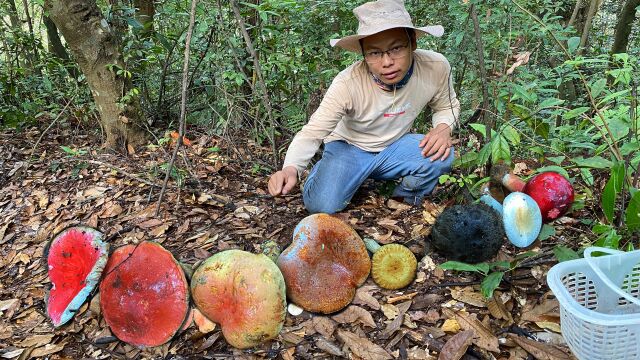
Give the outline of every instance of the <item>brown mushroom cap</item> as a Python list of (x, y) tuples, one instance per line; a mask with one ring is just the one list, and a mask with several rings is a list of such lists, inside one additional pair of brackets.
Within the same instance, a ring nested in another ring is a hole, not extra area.
[(364, 242), (352, 228), (339, 219), (326, 214), (314, 214), (303, 219), (295, 228), (292, 243), (278, 258), (278, 265), (283, 274), (287, 288), (287, 296), (297, 305), (310, 312), (329, 313), (335, 312), (345, 307), (353, 300), (356, 290), (368, 277), (371, 267), (371, 263)]

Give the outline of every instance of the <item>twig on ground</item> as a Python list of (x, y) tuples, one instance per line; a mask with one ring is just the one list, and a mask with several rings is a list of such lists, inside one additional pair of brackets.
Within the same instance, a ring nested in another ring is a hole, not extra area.
[(125, 176), (133, 179), (153, 187), (161, 188), (162, 185), (157, 184), (130, 173), (121, 168), (111, 164), (100, 161), (94, 160), (88, 160), (80, 158), (70, 158), (65, 160), (68, 161), (84, 162), (95, 165), (104, 166), (109, 168), (120, 173)]
[(35, 150), (41, 141), (44, 136), (50, 129), (59, 119), (69, 106), (71, 103), (75, 98), (75, 96), (74, 95), (67, 103), (64, 107), (56, 117), (44, 131), (43, 131), (31, 150), (30, 154), (31, 158), (34, 154)]

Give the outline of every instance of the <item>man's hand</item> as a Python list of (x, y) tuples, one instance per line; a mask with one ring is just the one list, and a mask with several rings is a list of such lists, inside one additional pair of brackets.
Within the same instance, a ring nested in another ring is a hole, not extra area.
[(268, 184), (268, 188), (269, 192), (272, 196), (285, 195), (289, 193), (297, 183), (297, 169), (293, 166), (286, 166), (283, 170), (275, 172), (270, 178)]
[(422, 153), (423, 157), (430, 157), (431, 162), (439, 159), (444, 161), (449, 155), (452, 144), (451, 139), (451, 128), (446, 124), (440, 123), (427, 134), (425, 136), (418, 146), (422, 148)]

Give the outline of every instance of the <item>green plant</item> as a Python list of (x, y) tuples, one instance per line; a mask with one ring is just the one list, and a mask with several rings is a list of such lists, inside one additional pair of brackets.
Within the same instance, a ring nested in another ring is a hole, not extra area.
[(82, 149), (74, 149), (67, 146), (63, 146), (63, 145), (59, 147), (64, 151), (64, 152), (68, 154), (68, 157), (76, 157), (87, 154), (87, 151)]
[[(171, 169), (171, 171), (169, 175), (171, 179), (176, 182), (178, 186), (182, 186), (188, 174), (187, 171), (178, 167), (174, 164)], [(169, 165), (168, 163), (163, 163), (158, 167), (154, 169), (154, 176), (161, 176), (166, 173), (167, 169)]]
[(485, 298), (489, 298), (493, 296), (493, 292), (499, 286), (503, 279), (505, 274), (517, 268), (521, 264), (523, 260), (536, 254), (535, 252), (529, 251), (518, 255), (511, 261), (499, 261), (489, 263), (485, 262), (477, 264), (468, 264), (463, 262), (453, 261), (448, 261), (440, 265), (441, 269), (448, 270), (461, 271), (478, 273), (484, 277), (481, 283), (481, 292)]

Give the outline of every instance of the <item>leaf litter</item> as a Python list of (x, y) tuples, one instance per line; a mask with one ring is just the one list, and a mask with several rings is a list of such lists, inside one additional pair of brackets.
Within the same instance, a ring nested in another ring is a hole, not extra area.
[[(40, 135), (35, 128), (19, 133), (0, 130), (0, 142), (8, 152), (0, 166), (2, 191), (0, 195), (0, 359), (44, 357), (55, 359), (78, 358), (166, 358), (209, 357), (309, 359), (321, 356), (360, 359), (459, 359), (507, 359), (530, 354), (538, 359), (572, 358), (559, 335), (558, 303), (549, 292), (543, 275), (554, 262), (543, 261), (524, 269), (508, 283), (502, 283), (491, 299), (483, 299), (480, 290), (481, 275), (444, 271), (436, 266), (447, 260), (430, 250), (428, 240), (431, 227), (438, 215), (451, 200), (447, 197), (425, 201), (423, 207), (411, 207), (379, 195), (373, 182), (366, 182), (345, 212), (338, 214), (363, 236), (370, 235), (384, 243), (398, 242), (408, 246), (421, 261), (417, 280), (405, 289), (394, 291), (380, 289), (370, 280), (357, 290), (354, 302), (340, 313), (325, 315), (303, 313), (297, 317), (289, 315), (279, 339), (246, 352), (228, 347), (217, 327), (196, 316), (188, 328), (166, 345), (151, 349), (137, 349), (114, 338), (100, 315), (97, 297), (81, 308), (68, 326), (55, 330), (45, 315), (44, 296), (49, 285), (43, 252), (46, 242), (57, 232), (69, 226), (82, 224), (100, 228), (115, 246), (150, 240), (160, 242), (182, 263), (192, 266), (218, 251), (237, 248), (257, 253), (263, 240), (273, 240), (283, 248), (290, 244), (293, 228), (306, 215), (299, 192), (275, 200), (267, 195), (268, 172), (256, 174), (253, 166), (256, 156), (269, 157), (269, 149), (249, 142), (247, 152), (237, 149), (232, 141), (208, 135), (191, 136), (192, 146), (184, 148), (190, 164), (177, 162), (177, 166), (187, 173), (180, 188), (173, 178), (159, 213), (155, 215), (155, 201), (164, 172), (158, 170), (166, 161), (168, 148), (151, 146), (126, 156), (100, 152), (97, 140), (87, 135), (71, 135), (70, 130), (62, 128), (45, 135), (35, 157), (30, 158), (31, 142)], [(557, 233), (540, 246), (549, 253), (558, 240), (572, 237), (566, 228)], [(61, 149), (61, 145), (88, 150), (85, 154), (72, 159)], [(518, 254), (515, 248), (505, 245), (500, 260), (511, 260)], [(214, 154), (208, 153), (206, 148), (220, 149)]]

